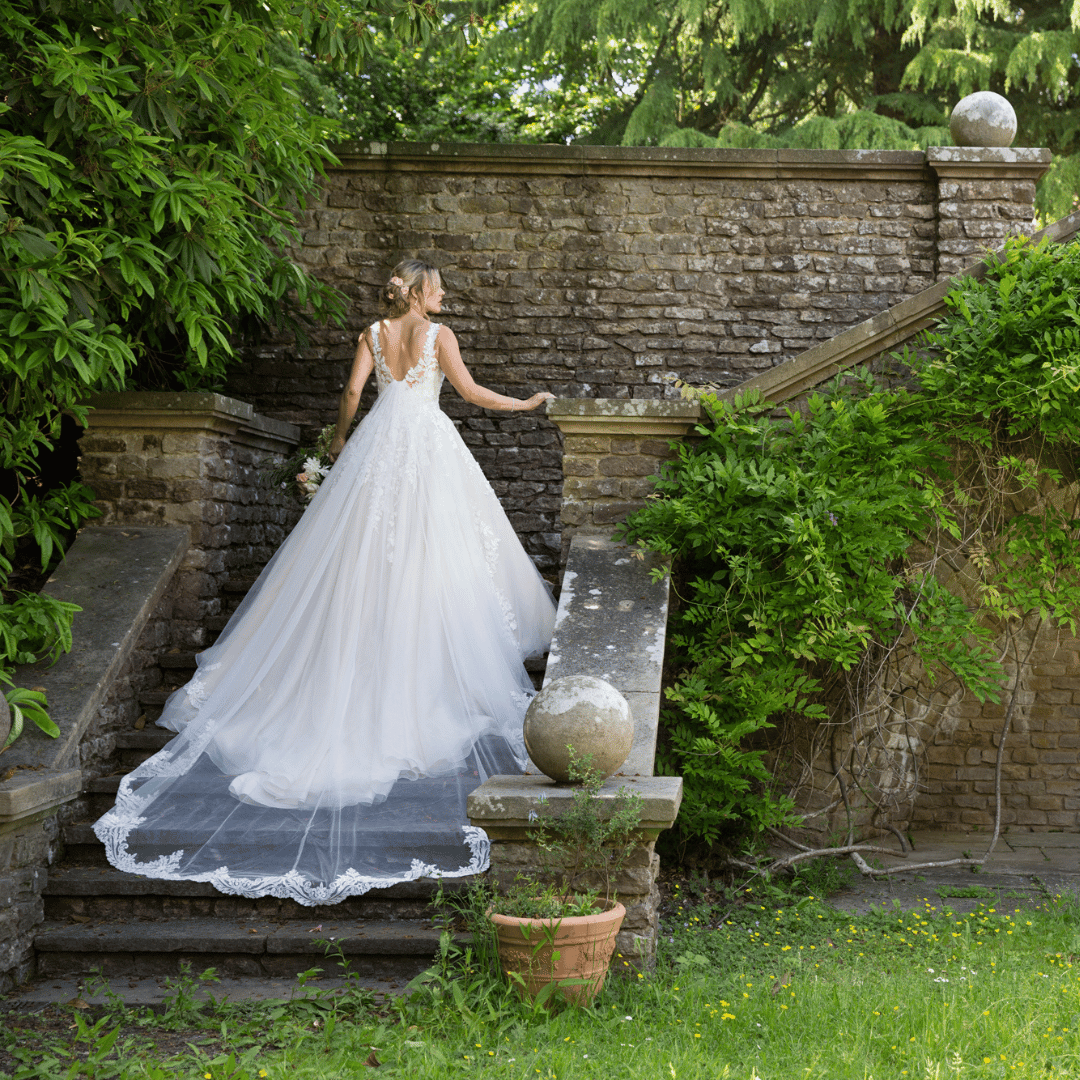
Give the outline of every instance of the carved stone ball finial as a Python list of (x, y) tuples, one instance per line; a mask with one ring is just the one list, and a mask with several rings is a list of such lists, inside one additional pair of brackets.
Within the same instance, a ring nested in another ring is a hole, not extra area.
[(966, 96), (959, 101), (951, 114), (950, 130), (954, 143), (958, 146), (983, 147), (1009, 147), (1017, 132), (1017, 119), (1014, 109), (1005, 97), (990, 91), (980, 91)]
[(633, 743), (634, 725), (629, 704), (624, 696), (606, 681), (593, 676), (573, 675), (554, 680), (543, 688), (530, 705), (525, 716), (523, 734), (530, 757), (542, 772), (558, 783), (570, 783), (570, 756), (567, 746), (572, 746), (578, 762), (591, 754), (591, 766), (606, 778), (616, 772), (629, 755)]

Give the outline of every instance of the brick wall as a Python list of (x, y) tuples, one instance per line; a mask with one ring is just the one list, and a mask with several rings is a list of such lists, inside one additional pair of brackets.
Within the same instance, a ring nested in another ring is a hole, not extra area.
[[(270, 416), (300, 425), (308, 435), (332, 420), (360, 330), (378, 316), (377, 291), (401, 256), (419, 256), (442, 268), (449, 293), (441, 320), (455, 330), (477, 382), (519, 397), (547, 389), (562, 397), (663, 398), (671, 378), (733, 386), (913, 294), (1031, 217), (1035, 178), (1045, 169), (1046, 151), (828, 152), (369, 143), (336, 148), (342, 165), (330, 169), (325, 191), (310, 205), (298, 260), (350, 298), (347, 330), (316, 330), (307, 350), (275, 341), (251, 352), (244, 367), (231, 376), (230, 392)], [(544, 570), (558, 563), (561, 451), (555, 430), (542, 416), (487, 413), (467, 405), (447, 386), (442, 402), (481, 464), (531, 555)]]

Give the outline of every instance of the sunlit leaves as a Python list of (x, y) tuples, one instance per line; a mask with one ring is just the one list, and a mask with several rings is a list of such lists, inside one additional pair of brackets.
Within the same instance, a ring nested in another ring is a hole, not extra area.
[[(278, 62), (308, 43), (340, 66), (359, 64), (370, 51), (369, 17), (385, 11), (407, 39), (422, 42), (436, 24), (437, 9), (400, 0), (310, 1), (298, 7), (278, 0), (203, 5), (189, 2), (91, 0), (77, 5), (39, 5), (28, 0), (0, 0), (0, 27), (6, 59), (0, 79), (0, 456), (16, 493), (0, 514), (0, 590), (7, 584), (15, 541), (34, 541), (43, 567), (56, 557), (68, 530), (93, 511), (89, 499), (71, 489), (37, 495), (37, 454), (54, 442), (62, 414), (83, 418), (88, 392), (132, 385), (200, 386), (220, 384), (239, 328), (296, 329), (342, 312), (343, 299), (289, 260), (304, 202), (323, 171), (333, 124), (304, 110), (294, 87), (296, 75)], [(2, 607), (0, 629), (12, 642), (0, 658), (0, 669), (37, 647), (19, 646), (14, 613)]]

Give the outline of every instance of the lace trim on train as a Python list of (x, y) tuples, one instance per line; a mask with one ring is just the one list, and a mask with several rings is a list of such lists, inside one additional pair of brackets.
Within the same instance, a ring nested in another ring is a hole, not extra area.
[(464, 843), (469, 847), (471, 857), (468, 864), (456, 870), (443, 870), (414, 858), (409, 870), (390, 877), (367, 878), (351, 868), (327, 884), (309, 882), (296, 870), (281, 876), (255, 877), (233, 877), (226, 866), (200, 875), (182, 874), (179, 869), (184, 853), (182, 849), (149, 862), (141, 862), (128, 850), (127, 837), (144, 819), (120, 811), (119, 806), (108, 813), (94, 825), (95, 835), (106, 846), (108, 861), (121, 871), (156, 879), (204, 882), (225, 894), (256, 898), (266, 896), (293, 900), (305, 906), (333, 904), (352, 896), (362, 895), (373, 889), (416, 880), (423, 877), (457, 878), (485, 872), (490, 864), (490, 840), (481, 828), (463, 825)]
[(211, 691), (207, 685), (207, 674), (221, 667), (221, 663), (214, 663), (201, 668), (192, 679), (184, 687), (189, 703), (196, 708), (201, 708), (205, 703)]

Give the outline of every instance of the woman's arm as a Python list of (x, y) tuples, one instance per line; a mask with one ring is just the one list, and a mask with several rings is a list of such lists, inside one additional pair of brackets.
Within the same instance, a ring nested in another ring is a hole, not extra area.
[(538, 393), (525, 400), (508, 397), (476, 384), (463, 362), (455, 335), (447, 326), (441, 325), (436, 340), (436, 356), (442, 369), (456, 390), (466, 401), (485, 408), (503, 411), (528, 411), (534, 409), (555, 396), (547, 392)]
[(336, 431), (328, 451), (330, 459), (334, 462), (343, 449), (349, 428), (358, 408), (362, 391), (374, 368), (374, 360), (369, 328), (360, 337), (349, 378), (341, 394)]

